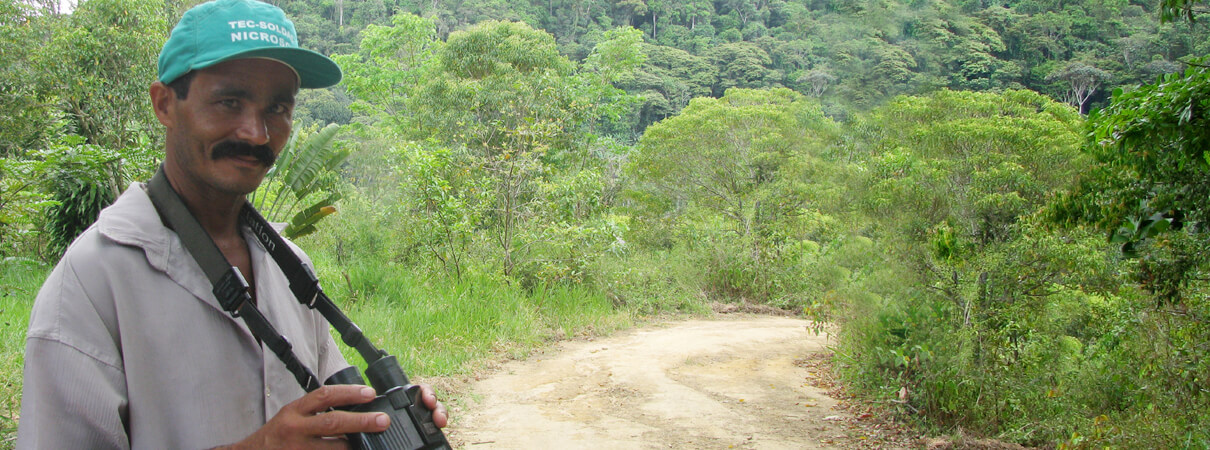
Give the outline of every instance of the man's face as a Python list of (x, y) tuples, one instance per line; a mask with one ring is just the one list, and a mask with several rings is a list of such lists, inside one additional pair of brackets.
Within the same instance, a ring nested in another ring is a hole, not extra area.
[(170, 89), (162, 86), (163, 93), (152, 92), (158, 116), (167, 129), (166, 169), (176, 188), (184, 195), (197, 194), (207, 198), (214, 196), (242, 196), (255, 190), (285, 145), (291, 133), (293, 108), (298, 79), (293, 70), (279, 62), (266, 59), (239, 59), (222, 63), (197, 71), (185, 99), (177, 99)]

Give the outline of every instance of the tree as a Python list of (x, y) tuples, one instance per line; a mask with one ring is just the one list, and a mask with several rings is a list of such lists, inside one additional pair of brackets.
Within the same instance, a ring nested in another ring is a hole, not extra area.
[(158, 125), (146, 103), (146, 89), (156, 77), (158, 51), (165, 39), (168, 26), (162, 14), (163, 3), (156, 1), (114, 0), (92, 0), (81, 4), (61, 27), (52, 30), (53, 37), (44, 50), (36, 53), (37, 64), (44, 68), (42, 74), (46, 89), (56, 92), (75, 128), (76, 133), (86, 138), (88, 143), (115, 149), (137, 146), (140, 136), (154, 135), (150, 131)]
[(445, 147), (431, 148), (411, 143), (406, 150), (407, 169), (399, 186), (407, 193), (406, 220), (412, 223), (407, 227), (426, 251), (439, 261), (444, 270), (460, 279), (468, 264), (470, 249), (475, 240), (477, 227), (483, 222), (486, 211), (492, 204), (490, 179), (482, 174), (478, 161), (464, 149), (458, 152)]
[(810, 94), (815, 97), (821, 97), (831, 83), (835, 82), (836, 77), (821, 69), (814, 69), (800, 76), (797, 81), (803, 83), (810, 85)]
[(1160, 6), (1161, 20), (1166, 22), (1181, 18), (1194, 23), (1196, 13), (1203, 13), (1207, 12), (1206, 0), (1162, 0)]
[(778, 183), (784, 179), (780, 171), (806, 156), (809, 149), (823, 145), (832, 133), (834, 124), (824, 117), (817, 104), (788, 89), (752, 90), (734, 88), (720, 99), (696, 98), (678, 115), (652, 125), (640, 140), (639, 154), (631, 166), (639, 179), (654, 186), (663, 195), (715, 213), (725, 217), (736, 237), (745, 237), (760, 231), (770, 218), (777, 219), (794, 214), (806, 205), (801, 193)]
[(641, 44), (640, 48), (645, 57), (644, 63), (635, 72), (618, 77), (615, 84), (629, 93), (641, 95), (644, 103), (636, 108), (637, 119), (625, 130), (637, 137), (651, 124), (678, 112), (694, 97), (709, 96), (717, 79), (715, 69), (705, 58), (697, 57), (685, 51), (670, 47), (647, 44)]
[(767, 53), (754, 43), (742, 41), (720, 45), (710, 52), (709, 57), (717, 69), (718, 81), (713, 89), (714, 95), (721, 97), (731, 87), (749, 88), (758, 88), (771, 86), (773, 71), (768, 68), (772, 61)]
[[(1072, 435), (1070, 428), (1028, 426), (1083, 407), (1073, 399), (1062, 408), (1045, 409), (1057, 394), (1037, 395), (1038, 386), (1073, 386), (1085, 375), (1066, 362), (1103, 337), (1105, 329), (1091, 324), (1101, 311), (1088, 306), (1112, 296), (1120, 288), (1119, 267), (1103, 253), (1105, 245), (1085, 230), (1055, 232), (1038, 223), (1037, 210), (1088, 167), (1080, 152), (1082, 119), (1074, 109), (1035, 92), (1011, 90), (999, 93), (941, 91), (920, 97), (899, 97), (855, 121), (852, 129), (859, 133), (854, 147), (870, 152), (858, 157), (866, 183), (857, 188), (870, 235), (887, 253), (888, 264), (900, 267), (902, 289), (894, 289), (867, 306), (857, 308), (848, 329), (857, 334), (847, 344), (862, 349), (854, 357), (863, 368), (874, 371), (883, 387), (889, 378), (912, 394), (904, 397), (913, 409), (937, 422), (994, 435), (1024, 426), (1047, 441)], [(986, 402), (988, 394), (1005, 401)]]
[(614, 75), (623, 75), (642, 61), (636, 33), (624, 31), (609, 33), (581, 68), (559, 54), (553, 36), (522, 23), (483, 22), (467, 30), (452, 33), (447, 42), (438, 49), (421, 82), (406, 104), (411, 113), (394, 132), (418, 142), (458, 151), (466, 150), (474, 162), (474, 170), (485, 178), (491, 198), (478, 226), (490, 232), (504, 275), (512, 277), (538, 260), (532, 256), (537, 246), (553, 234), (547, 226), (535, 221), (542, 213), (541, 198), (535, 196), (544, 180), (562, 170), (594, 163), (584, 152), (589, 134), (585, 132), (600, 119), (618, 111), (613, 105), (623, 100), (624, 94), (607, 83)]
[[(917, 246), (940, 229), (948, 230), (956, 244), (946, 244), (953, 248), (969, 248), (967, 255), (1012, 238), (1021, 218), (1042, 206), (1051, 191), (1067, 186), (1085, 165), (1079, 154), (1079, 117), (1074, 111), (1032, 91), (1010, 91), (1000, 94), (942, 91), (923, 97), (899, 97), (865, 117), (857, 127), (867, 130), (872, 139), (868, 193), (863, 202), (870, 215), (900, 228), (898, 233)], [(922, 273), (928, 273), (928, 258), (915, 259)], [(949, 280), (951, 273), (941, 273), (931, 276)]]
[(617, 0), (614, 6), (616, 17), (623, 20), (618, 21), (633, 26), (635, 17), (647, 15), (648, 9), (647, 0)]
[(0, 1), (0, 157), (20, 156), (32, 149), (43, 148), (48, 145), (52, 134), (57, 128), (52, 125), (60, 116), (56, 110), (56, 100), (51, 90), (38, 88), (41, 68), (35, 64), (37, 54), (45, 47), (45, 34), (37, 32), (40, 27), (52, 26), (59, 17), (34, 15), (25, 2), (10, 0)]
[(338, 187), (338, 169), (350, 155), (350, 149), (332, 142), (341, 129), (337, 124), (329, 124), (323, 128), (313, 127), (309, 129), (296, 130), (259, 187), (249, 198), (249, 202), (259, 210), (268, 221), (287, 223), (282, 235), (288, 238), (295, 239), (316, 231), (316, 224), (329, 215), (336, 212), (334, 205), (342, 196)]
[[(140, 178), (149, 174), (157, 159), (152, 128), (159, 125), (146, 105), (146, 88), (155, 78), (156, 57), (167, 30), (162, 2), (138, 2), (127, 0), (96, 0), (81, 5), (69, 16), (34, 16), (9, 2), (0, 7), (1, 38), (25, 40), (0, 52), (0, 61), (16, 55), (22, 59), (0, 70), (0, 107), (13, 115), (0, 120), (0, 157), (13, 157), (2, 177), (20, 174), (43, 177), (36, 180), (38, 192), (30, 192), (35, 186), (3, 180), (5, 202), (26, 201), (44, 206), (46, 216), (35, 225), (46, 233), (50, 258), (57, 257), (64, 247), (97, 218), (97, 213), (114, 199), (127, 178)], [(10, 205), (19, 217), (30, 205)], [(9, 118), (22, 122), (7, 128)]]
[(436, 29), (432, 20), (401, 12), (392, 18), (392, 26), (368, 25), (362, 33), (362, 38), (356, 54), (334, 55), (333, 59), (341, 66), (346, 75), (343, 84), (355, 100), (350, 107), (354, 112), (375, 121), (383, 121), (392, 126), (402, 126), (414, 112), (406, 106), (410, 95), (422, 81), (424, 70), (441, 44), (436, 38)]
[(1066, 101), (1076, 107), (1081, 114), (1085, 113), (1087, 101), (1094, 95), (1101, 84), (1110, 81), (1113, 77), (1110, 73), (1080, 62), (1071, 62), (1061, 69), (1051, 73), (1046, 79), (1048, 82), (1055, 81), (1066, 81), (1070, 86), (1067, 92)]
[(833, 230), (835, 219), (820, 211), (833, 197), (829, 180), (839, 172), (818, 157), (835, 139), (836, 124), (824, 116), (818, 102), (785, 88), (762, 90), (732, 88), (721, 98), (694, 98), (682, 112), (648, 127), (628, 168), (635, 187), (631, 193), (640, 241), (652, 233), (687, 237), (674, 248), (686, 252), (707, 293), (764, 300), (789, 308), (800, 308), (819, 298), (817, 278), (803, 275), (823, 244), (838, 238)]

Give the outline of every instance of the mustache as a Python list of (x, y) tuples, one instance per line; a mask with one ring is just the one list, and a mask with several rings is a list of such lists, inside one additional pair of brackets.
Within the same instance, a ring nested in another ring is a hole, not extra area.
[(224, 141), (215, 145), (212, 151), (211, 156), (212, 160), (216, 160), (227, 157), (236, 156), (252, 156), (264, 164), (268, 167), (273, 165), (277, 159), (271, 148), (266, 145), (252, 145), (246, 142), (238, 141)]

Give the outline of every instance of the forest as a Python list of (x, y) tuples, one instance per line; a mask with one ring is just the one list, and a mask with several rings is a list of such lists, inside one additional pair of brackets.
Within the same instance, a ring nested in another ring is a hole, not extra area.
[[(718, 303), (759, 304), (813, 319), (835, 337), (833, 368), (850, 391), (927, 433), (973, 436), (1048, 448), (1210, 448), (1210, 62), (1210, 4), (1203, 0), (275, 0), (295, 22), (302, 45), (333, 57), (345, 73), (335, 88), (299, 92), (292, 142), (251, 201), (314, 258), (321, 279), (366, 330), (399, 329), (385, 345), (415, 374), (452, 374), (495, 352), (520, 354), (548, 339), (600, 332), (663, 315), (704, 314)], [(19, 417), (25, 323), (37, 288), (71, 241), (130, 183), (148, 179), (162, 158), (163, 133), (147, 102), (159, 49), (190, 0), (0, 0), (0, 430), (0, 447), (11, 445)]]

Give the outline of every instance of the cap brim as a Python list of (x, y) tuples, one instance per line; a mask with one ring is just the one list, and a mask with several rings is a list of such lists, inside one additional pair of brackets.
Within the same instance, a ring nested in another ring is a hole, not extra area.
[[(342, 80), (342, 72), (338, 65), (329, 58), (319, 53), (305, 49), (293, 47), (263, 47), (229, 55), (222, 59), (206, 65), (210, 66), (222, 62), (246, 58), (264, 58), (279, 61), (291, 67), (299, 76), (300, 88), (322, 88), (335, 85)], [(194, 67), (194, 69), (200, 69), (205, 67)]]

